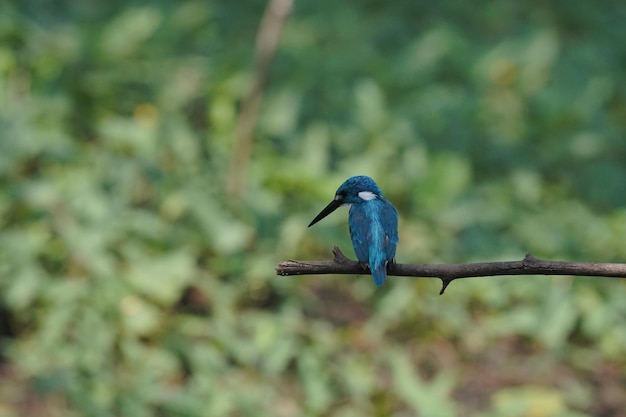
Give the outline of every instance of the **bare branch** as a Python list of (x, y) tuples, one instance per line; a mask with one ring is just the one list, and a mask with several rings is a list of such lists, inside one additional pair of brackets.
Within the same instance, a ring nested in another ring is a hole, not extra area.
[[(528, 253), (521, 261), (490, 262), (463, 264), (403, 264), (395, 263), (388, 265), (388, 274), (395, 276), (438, 278), (442, 280), (442, 288), (439, 294), (443, 294), (448, 285), (455, 279), (481, 277), (511, 275), (558, 275), (591, 276), (617, 278), (626, 278), (626, 263), (599, 263), (556, 261), (541, 260)], [(304, 261), (290, 260), (281, 262), (276, 269), (277, 275), (285, 276), (311, 274), (360, 274), (369, 273), (368, 269), (361, 264), (346, 257), (336, 245), (333, 250), (334, 259), (330, 261)]]
[(278, 48), (286, 21), (292, 10), (293, 0), (270, 0), (267, 6), (259, 28), (256, 43), (255, 69), (251, 88), (243, 99), (237, 121), (232, 153), (227, 181), (227, 193), (233, 199), (238, 199), (242, 194), (245, 188), (245, 184), (252, 152), (254, 135), (264, 90), (269, 74), (271, 64)]

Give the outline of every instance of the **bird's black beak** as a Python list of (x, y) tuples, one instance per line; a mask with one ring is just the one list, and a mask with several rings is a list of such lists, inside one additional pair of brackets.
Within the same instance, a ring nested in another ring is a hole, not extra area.
[(334, 211), (339, 207), (340, 207), (342, 203), (341, 200), (332, 200), (312, 221), (309, 225), (308, 227), (310, 227), (321, 220), (328, 215)]

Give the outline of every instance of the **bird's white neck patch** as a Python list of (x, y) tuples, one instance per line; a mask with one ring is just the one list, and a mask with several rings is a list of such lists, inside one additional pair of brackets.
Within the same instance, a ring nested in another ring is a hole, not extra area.
[(362, 191), (358, 193), (358, 195), (362, 200), (367, 201), (372, 200), (377, 198), (377, 195), (369, 191)]

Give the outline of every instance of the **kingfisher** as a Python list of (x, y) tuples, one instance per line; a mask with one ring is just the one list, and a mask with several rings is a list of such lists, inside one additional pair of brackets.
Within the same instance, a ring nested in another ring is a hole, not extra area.
[(349, 207), (349, 230), (354, 250), (359, 261), (362, 265), (367, 264), (371, 272), (374, 282), (378, 286), (383, 285), (386, 279), (387, 271), (387, 264), (394, 261), (395, 254), (398, 241), (398, 217), (396, 208), (387, 200), (383, 196), (381, 191), (373, 179), (367, 176), (353, 176), (345, 181), (337, 190), (333, 200), (312, 220), (308, 228), (318, 222), (341, 206)]

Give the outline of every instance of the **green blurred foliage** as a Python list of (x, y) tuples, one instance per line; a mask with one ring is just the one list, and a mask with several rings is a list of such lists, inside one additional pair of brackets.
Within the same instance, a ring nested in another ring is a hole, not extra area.
[(527, 250), (539, 257), (601, 262), (624, 261), (626, 226), (626, 37), (622, 28), (626, 10), (620, 2), (389, 2), (296, 2), (273, 66), (259, 120), (249, 178), (242, 200), (230, 201), (224, 191), (238, 109), (250, 83), (256, 32), (266, 2), (169, 1), (121, 2), (21, 0), (0, 5), (0, 303), (4, 384), (0, 389), (0, 416), (380, 416), (624, 416), (626, 374), (626, 284), (620, 280), (561, 277), (480, 278), (455, 282), (441, 298), (435, 280), (393, 278), (378, 290), (367, 276), (276, 277), (275, 264), (287, 258), (325, 259), (335, 243), (351, 254), (345, 212), (335, 214), (311, 230), (306, 225), (346, 177), (357, 174), (372, 175), (401, 212), (399, 262), (459, 262), (520, 259)]

